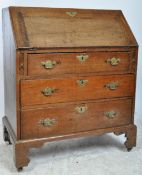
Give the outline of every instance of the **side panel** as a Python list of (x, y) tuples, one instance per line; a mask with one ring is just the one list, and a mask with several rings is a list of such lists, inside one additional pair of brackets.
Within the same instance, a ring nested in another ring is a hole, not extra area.
[(14, 40), (11, 24), (10, 17), (8, 9), (3, 9), (3, 49), (4, 69), (4, 87), (5, 105), (5, 116), (7, 116), (9, 122), (17, 138), (17, 122), (16, 97), (16, 56), (16, 52)]

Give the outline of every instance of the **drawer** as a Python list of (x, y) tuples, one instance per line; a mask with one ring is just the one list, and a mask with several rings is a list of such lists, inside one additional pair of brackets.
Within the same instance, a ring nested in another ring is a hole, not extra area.
[(21, 80), (21, 105), (24, 106), (37, 105), (51, 103), (69, 102), (73, 101), (84, 100), (99, 99), (117, 97), (133, 96), (134, 94), (134, 76), (130, 74), (126, 75), (116, 75), (96, 76), (74, 77), (58, 79), (59, 78), (51, 79), (47, 79), (25, 80)]
[(62, 104), (56, 104), (56, 106), (54, 106), (42, 109), (28, 110), (23, 110), (21, 113), (21, 138), (24, 139), (37, 138), (55, 136), (66, 134), (70, 134), (72, 133), (85, 131), (102, 128), (113, 127), (130, 124), (132, 120), (131, 114), (132, 100), (133, 99), (120, 99), (114, 100), (108, 99), (110, 100), (105, 100), (101, 101), (84, 103)]
[(104, 72), (109, 73), (114, 72), (112, 73), (125, 72), (130, 72), (131, 66), (132, 55), (131, 52), (93, 52), (91, 53), (85, 53), (87, 54), (79, 53), (62, 53), (42, 54), (29, 54), (28, 57), (28, 62), (27, 71), (29, 76), (40, 75), (53, 75), (65, 74), (86, 73), (99, 73)]

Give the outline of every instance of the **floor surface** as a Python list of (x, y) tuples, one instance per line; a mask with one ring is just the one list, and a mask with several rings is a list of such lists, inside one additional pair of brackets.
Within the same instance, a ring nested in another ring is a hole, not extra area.
[(0, 124), (0, 175), (15, 175), (19, 174), (24, 175), (142, 175), (142, 119), (137, 117), (136, 122), (138, 128), (138, 132), (137, 147), (130, 152), (128, 152), (123, 144), (125, 141), (124, 135), (118, 136), (111, 134), (107, 134), (100, 136), (96, 136), (78, 139), (73, 139), (64, 141), (45, 144), (41, 149), (32, 149), (29, 154), (31, 160), (28, 167), (25, 167), (22, 172), (18, 173), (14, 167), (12, 146), (4, 143), (2, 135), (2, 127)]

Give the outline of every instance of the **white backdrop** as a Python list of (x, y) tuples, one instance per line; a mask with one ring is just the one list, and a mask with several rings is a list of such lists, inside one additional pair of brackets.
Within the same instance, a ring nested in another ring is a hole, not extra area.
[(0, 0), (0, 119), (4, 114), (4, 96), (3, 91), (4, 93), (3, 78), (3, 56), (2, 35), (2, 23), (1, 14), (2, 8), (9, 6), (35, 6), (52, 7), (79, 8), (85, 8), (104, 9), (121, 9), (123, 12), (138, 42), (139, 46), (139, 55), (138, 74), (137, 83), (136, 104), (136, 112), (137, 116), (141, 116), (142, 114), (142, 58), (141, 60), (142, 54), (142, 0), (92, 0)]

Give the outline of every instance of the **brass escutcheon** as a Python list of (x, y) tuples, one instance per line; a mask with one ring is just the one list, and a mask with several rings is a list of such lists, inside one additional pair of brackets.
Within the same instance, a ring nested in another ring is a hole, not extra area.
[(77, 55), (76, 58), (81, 62), (87, 61), (86, 60), (90, 57), (88, 55)]
[(120, 58), (116, 58), (114, 57), (110, 59), (107, 59), (107, 61), (105, 61), (113, 66), (117, 66), (120, 62)]
[(73, 11), (69, 12), (66, 12), (66, 14), (72, 17), (76, 16), (77, 14), (77, 12)]
[(42, 126), (46, 126), (45, 127), (54, 125), (56, 122), (56, 120), (55, 119), (45, 118), (47, 119), (42, 119), (39, 121), (39, 125), (40, 123)]
[(80, 86), (85, 86), (87, 84), (88, 80), (86, 80), (80, 79), (82, 80), (77, 80), (77, 84)]
[(88, 109), (88, 107), (86, 106), (77, 106), (75, 109), (77, 112), (81, 114), (87, 111)]
[(110, 119), (112, 119), (117, 116), (115, 115), (118, 114), (114, 111), (108, 111), (110, 112), (105, 112), (105, 116), (109, 118)]

